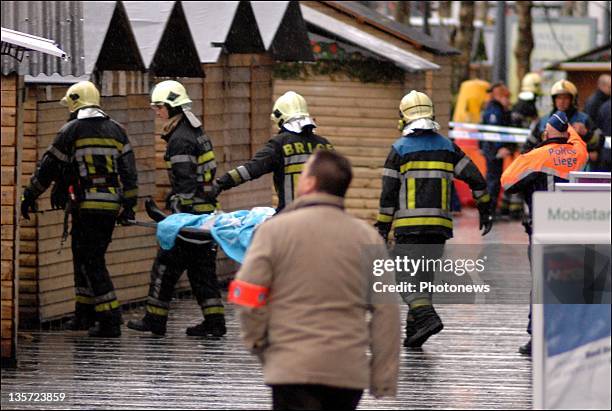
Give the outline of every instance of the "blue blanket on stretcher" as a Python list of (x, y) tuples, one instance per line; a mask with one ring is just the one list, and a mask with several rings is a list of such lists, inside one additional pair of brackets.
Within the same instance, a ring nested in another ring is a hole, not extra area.
[(257, 226), (275, 214), (275, 209), (268, 207), (256, 207), (251, 210), (240, 210), (228, 213), (201, 215), (182, 213), (170, 215), (160, 222), (157, 227), (157, 238), (162, 249), (169, 250), (174, 247), (176, 239), (181, 229), (187, 227), (206, 230), (210, 230), (212, 236), (230, 258), (242, 263), (247, 250), (251, 242), (252, 236)]

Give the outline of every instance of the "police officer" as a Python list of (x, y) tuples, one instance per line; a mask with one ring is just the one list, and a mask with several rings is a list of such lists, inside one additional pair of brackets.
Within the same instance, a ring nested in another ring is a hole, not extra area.
[[(579, 135), (569, 124), (569, 119), (563, 111), (558, 111), (549, 116), (544, 130), (541, 136), (543, 141), (529, 152), (521, 155), (506, 169), (502, 176), (502, 183), (505, 190), (512, 193), (519, 193), (523, 194), (531, 215), (533, 193), (537, 191), (554, 191), (554, 183), (559, 182), (568, 182), (570, 171), (580, 171), (587, 162), (588, 156), (586, 144)], [(531, 245), (532, 222), (530, 217), (526, 217), (523, 224), (529, 237), (529, 242)], [(519, 348), (519, 352), (523, 354), (531, 354), (531, 338), (527, 343)], [(527, 332), (531, 335), (531, 309), (530, 311)]]
[(550, 92), (553, 104), (553, 110), (548, 114), (541, 118), (536, 127), (534, 127), (525, 145), (523, 152), (527, 152), (543, 141), (542, 135), (546, 128), (550, 116), (557, 111), (564, 112), (569, 122), (587, 144), (588, 152), (598, 152), (603, 144), (603, 141), (598, 134), (594, 133), (596, 127), (592, 119), (586, 113), (579, 111), (577, 106), (578, 98), (578, 91), (576, 87), (572, 82), (565, 80), (561, 80), (553, 84)]
[(278, 197), (278, 212), (294, 200), (298, 178), (309, 156), (317, 149), (333, 150), (333, 147), (327, 139), (312, 132), (316, 125), (309, 114), (306, 100), (300, 95), (292, 91), (288, 91), (276, 100), (271, 116), (272, 121), (279, 127), (279, 133), (268, 141), (266, 145), (255, 154), (254, 158), (242, 165), (231, 170), (216, 180), (216, 191), (219, 192), (258, 178), (263, 175), (272, 172), (274, 184)]
[[(162, 132), (162, 138), (167, 144), (165, 157), (171, 188), (167, 201), (167, 207), (174, 213), (206, 214), (214, 212), (217, 207), (216, 197), (212, 192), (212, 184), (216, 170), (215, 157), (210, 139), (204, 134), (201, 123), (191, 111), (191, 101), (183, 85), (177, 81), (169, 80), (158, 83), (154, 88), (151, 97), (151, 105), (159, 118), (165, 120)], [(175, 286), (183, 271), (187, 271), (192, 290), (202, 310), (204, 322), (186, 329), (187, 335), (220, 337), (226, 333), (224, 310), (216, 274), (216, 247), (213, 243), (201, 244), (191, 243), (178, 238), (174, 247), (170, 250), (159, 249), (151, 273), (151, 281), (145, 315), (142, 320), (130, 320), (127, 327), (139, 331), (149, 331), (158, 335), (165, 335), (169, 309)]]
[(110, 242), (116, 221), (123, 222), (134, 217), (134, 208), (137, 202), (137, 174), (134, 154), (124, 129), (103, 112), (100, 106), (100, 95), (94, 84), (88, 81), (82, 81), (70, 87), (61, 103), (67, 106), (71, 114), (69, 122), (60, 129), (54, 141), (44, 154), (39, 166), (22, 196), (21, 211), (24, 218), (29, 219), (29, 211), (36, 211), (35, 200), (55, 181), (52, 197), (52, 208), (69, 207), (72, 215), (72, 247), (76, 294), (75, 317), (68, 327), (72, 329), (89, 329), (89, 335), (95, 337), (120, 337), (121, 312), (111, 279), (105, 263), (105, 253)]
[[(494, 215), (497, 207), (499, 194), (501, 190), (500, 179), (502, 174), (504, 159), (510, 156), (517, 148), (515, 143), (503, 142), (494, 142), (482, 141), (480, 145), (486, 160), (487, 169), (486, 174), (487, 187), (492, 199), (492, 211)], [(512, 125), (511, 113), (509, 109), (510, 103), (510, 93), (507, 87), (502, 83), (494, 83), (489, 90), (490, 98), (482, 117), (483, 124), (507, 127)], [(502, 206), (499, 214), (506, 215), (512, 214), (516, 218), (520, 218), (520, 214), (522, 207), (522, 200), (517, 197), (512, 198), (504, 192), (502, 199)]]
[[(450, 208), (450, 188), (454, 176), (468, 183), (477, 202), (480, 215), (480, 229), (484, 228), (483, 235), (489, 232), (492, 226), (490, 199), (484, 179), (473, 162), (458, 146), (437, 132), (439, 126), (434, 120), (433, 104), (426, 94), (413, 90), (402, 98), (399, 108), (401, 118), (399, 127), (403, 135), (393, 144), (384, 166), (379, 213), (376, 226), (383, 238), (387, 240), (390, 230), (394, 228), (396, 244), (411, 244), (411, 251), (417, 245), (430, 244), (425, 248), (426, 258), (438, 258), (442, 255), (445, 241), (453, 236), (453, 224)], [(420, 347), (430, 336), (442, 331), (443, 325), (431, 302), (431, 295), (415, 293), (403, 296), (410, 308), (407, 319), (405, 347)], [(431, 277), (432, 273), (423, 273), (422, 278)], [(413, 258), (422, 258), (418, 250)]]

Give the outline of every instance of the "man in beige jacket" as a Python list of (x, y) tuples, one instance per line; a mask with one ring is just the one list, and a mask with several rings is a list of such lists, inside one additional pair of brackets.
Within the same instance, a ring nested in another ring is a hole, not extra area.
[[(376, 301), (371, 292), (373, 279), (371, 270), (364, 269), (363, 256), (373, 251), (380, 258), (388, 258), (384, 244), (376, 231), (364, 222), (352, 217), (344, 211), (344, 196), (353, 177), (349, 161), (337, 153), (319, 150), (310, 157), (300, 177), (297, 190), (298, 199), (279, 214), (258, 228), (243, 265), (230, 287), (229, 300), (241, 306), (239, 310), (243, 340), (248, 349), (259, 357), (263, 365), (265, 383), (272, 387), (273, 409), (355, 409), (366, 387), (374, 397), (395, 396), (399, 363), (400, 325), (398, 300), (393, 296), (383, 301)], [(388, 281), (394, 281), (394, 272), (384, 274)], [(372, 314), (368, 322), (366, 315), (368, 311)]]

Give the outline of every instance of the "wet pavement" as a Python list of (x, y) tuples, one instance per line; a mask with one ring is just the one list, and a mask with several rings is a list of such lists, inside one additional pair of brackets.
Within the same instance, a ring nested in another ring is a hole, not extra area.
[[(91, 339), (83, 332), (57, 331), (21, 332), (18, 356), (18, 369), (2, 371), (2, 409), (270, 409), (271, 391), (264, 385), (259, 364), (241, 345), (235, 312), (231, 306), (227, 307), (228, 334), (218, 341), (185, 336), (185, 328), (201, 321), (199, 308), (192, 298), (174, 300), (172, 306), (167, 337), (157, 338), (124, 328), (121, 339)], [(437, 408), (484, 409), (531, 409), (531, 361), (517, 353), (517, 347), (526, 341), (525, 327), (528, 308), (525, 304), (501, 305), (439, 305), (437, 309), (445, 324), (445, 329), (438, 335), (431, 338), (421, 350), (402, 349), (398, 397), (379, 401), (365, 394), (360, 404), (360, 409), (428, 409)], [(525, 243), (526, 239), (517, 223), (501, 223), (484, 240), (491, 242)], [(456, 235), (465, 243), (482, 241), (474, 227), (475, 215), (469, 211), (459, 218)], [(16, 393), (65, 393), (65, 399), (60, 402), (10, 401), (17, 399)], [(525, 278), (526, 261), (516, 261), (509, 272), (520, 280)], [(139, 318), (143, 312), (143, 307), (124, 313), (124, 319)]]

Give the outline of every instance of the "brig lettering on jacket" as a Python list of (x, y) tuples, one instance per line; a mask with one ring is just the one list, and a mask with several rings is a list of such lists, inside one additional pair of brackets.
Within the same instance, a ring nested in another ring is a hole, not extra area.
[(283, 145), (283, 150), (285, 155), (288, 156), (296, 154), (309, 154), (313, 153), (317, 149), (322, 149), (333, 150), (333, 146), (330, 144), (320, 144), (322, 143), (314, 144), (308, 142), (306, 143), (296, 142), (294, 143), (290, 143)]

